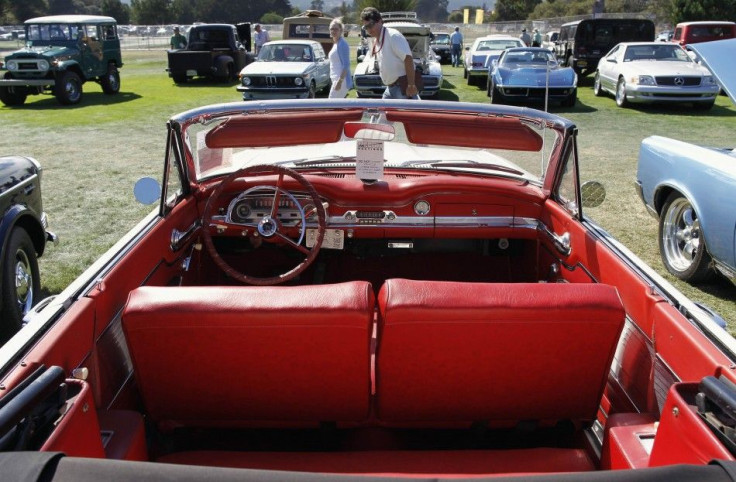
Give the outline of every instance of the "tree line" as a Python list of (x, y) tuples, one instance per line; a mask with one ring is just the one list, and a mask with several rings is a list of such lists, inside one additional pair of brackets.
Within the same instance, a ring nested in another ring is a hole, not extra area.
[[(190, 24), (194, 22), (209, 22), (234, 23), (245, 21), (273, 24), (280, 23), (286, 17), (301, 13), (287, 0), (131, 0), (130, 6), (118, 0), (0, 0), (0, 24), (19, 24), (29, 18), (47, 15), (72, 14), (104, 15), (113, 17), (121, 24), (161, 25), (168, 24)], [(708, 20), (736, 20), (736, 0), (496, 0), (492, 10), (483, 5), (486, 22), (519, 21), (590, 14), (595, 10), (608, 13), (640, 13), (655, 17), (660, 22), (675, 24), (681, 21)], [(326, 14), (343, 17), (345, 23), (360, 23), (359, 15), (363, 8), (371, 5), (381, 11), (416, 11), (421, 21), (461, 23), (463, 8), (474, 10), (480, 7), (468, 5), (453, 13), (448, 10), (449, 0), (352, 0), (343, 2), (338, 6), (327, 10)], [(312, 0), (309, 8), (324, 11), (325, 0)]]

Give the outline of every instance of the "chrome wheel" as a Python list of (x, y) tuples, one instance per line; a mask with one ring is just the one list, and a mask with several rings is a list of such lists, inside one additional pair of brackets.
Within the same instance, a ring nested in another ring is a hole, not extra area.
[(628, 103), (626, 97), (626, 84), (623, 78), (619, 80), (616, 90), (616, 104), (620, 107), (625, 107)]
[(712, 272), (710, 268), (711, 259), (707, 252), (699, 217), (689, 200), (678, 193), (672, 193), (668, 198), (660, 216), (659, 237), (660, 250), (663, 262), (668, 270), (677, 277), (686, 281), (694, 282), (703, 280)]
[(599, 73), (596, 73), (594, 80), (593, 91), (594, 95), (597, 96), (601, 96), (603, 93), (601, 88), (601, 84), (600, 77)]
[(30, 261), (26, 253), (23, 249), (18, 249), (16, 253), (16, 258), (14, 272), (16, 301), (19, 311), (24, 315), (32, 308), (34, 296), (33, 283), (33, 274)]
[(0, 310), (0, 344), (4, 343), (22, 327), (23, 316), (30, 311), (40, 292), (40, 279), (35, 248), (33, 243), (27, 232), (21, 228), (14, 228), (10, 234), (2, 264), (2, 306)]

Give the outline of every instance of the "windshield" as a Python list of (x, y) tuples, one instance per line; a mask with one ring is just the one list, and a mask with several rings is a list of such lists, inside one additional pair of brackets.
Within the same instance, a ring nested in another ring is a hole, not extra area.
[(501, 65), (520, 64), (538, 64), (545, 65), (550, 61), (555, 61), (554, 55), (550, 51), (544, 50), (515, 50), (506, 52), (504, 56), (501, 59)]
[(432, 42), (433, 44), (442, 45), (449, 45), (450, 43), (450, 38), (449, 34), (435, 34), (434, 40)]
[(313, 61), (312, 49), (308, 45), (292, 44), (280, 44), (267, 44), (263, 46), (258, 56), (258, 61), (292, 62), (296, 62)]
[(651, 60), (662, 61), (691, 62), (690, 58), (684, 50), (679, 45), (673, 44), (668, 45), (641, 45), (629, 46), (626, 50), (624, 57), (624, 62), (631, 61)]
[[(422, 126), (408, 126), (403, 122), (386, 120), (386, 115), (366, 112), (359, 121), (390, 128), (393, 138), (380, 141), (384, 168), (425, 169), (445, 170), (515, 178), (541, 185), (544, 171), (554, 148), (560, 141), (560, 133), (553, 129), (542, 129), (538, 126), (513, 121), (514, 131), (496, 130), (492, 128), (476, 131), (487, 139), (480, 142), (484, 147), (475, 147), (475, 140), (468, 146), (468, 138), (459, 138), (457, 147), (451, 138), (438, 137), (447, 127), (440, 125), (424, 125), (430, 117), (420, 119)], [(324, 166), (356, 170), (357, 153), (363, 139), (346, 134), (341, 123), (335, 132), (338, 139), (323, 143), (324, 130), (319, 124), (319, 115), (314, 121), (297, 123), (285, 117), (283, 123), (264, 117), (259, 134), (254, 132), (255, 126), (238, 128), (236, 123), (249, 122), (249, 117), (234, 115), (213, 119), (205, 123), (195, 123), (184, 128), (184, 144), (193, 162), (192, 178), (202, 180), (255, 164), (279, 164), (298, 169)], [(272, 129), (264, 126), (274, 121)], [(436, 129), (437, 134), (430, 132), (427, 128)], [(502, 119), (504, 124), (513, 120)], [(249, 144), (245, 148), (238, 144)]]
[(476, 49), (477, 51), (498, 50), (504, 50), (508, 48), (518, 47), (522, 46), (521, 42), (517, 40), (510, 40), (486, 40), (480, 41)]
[(77, 40), (78, 36), (79, 28), (77, 25), (60, 24), (42, 24), (34, 25), (32, 24), (27, 26), (27, 41), (32, 43), (37, 42), (62, 41)]

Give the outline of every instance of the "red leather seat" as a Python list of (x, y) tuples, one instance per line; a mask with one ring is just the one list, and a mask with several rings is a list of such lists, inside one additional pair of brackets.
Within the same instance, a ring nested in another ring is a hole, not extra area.
[(377, 417), (387, 423), (510, 422), (525, 420), (561, 420), (589, 421), (595, 417), (624, 320), (624, 311), (615, 287), (599, 284), (498, 284), (416, 281), (390, 278), (382, 287), (378, 295), (379, 313), (376, 389)]
[(123, 327), (132, 358), (135, 375), (148, 415), (155, 421), (196, 426), (278, 423), (301, 426), (326, 421), (363, 421), (369, 416), (371, 376), (369, 351), (375, 304), (372, 288), (366, 281), (330, 285), (290, 287), (141, 287), (131, 293), (122, 316)]

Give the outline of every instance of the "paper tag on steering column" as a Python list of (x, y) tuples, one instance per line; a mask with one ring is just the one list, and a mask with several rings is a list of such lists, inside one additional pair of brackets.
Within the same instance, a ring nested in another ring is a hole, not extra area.
[(375, 140), (364, 140), (357, 140), (356, 165), (356, 175), (359, 179), (366, 180), (379, 180), (383, 179), (384, 165), (384, 142)]

